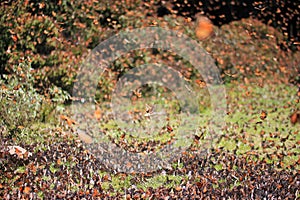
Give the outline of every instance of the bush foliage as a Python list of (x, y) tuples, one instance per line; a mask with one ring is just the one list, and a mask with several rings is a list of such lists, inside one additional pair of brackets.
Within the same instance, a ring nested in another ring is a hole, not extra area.
[[(76, 79), (76, 71), (82, 60), (89, 52), (101, 42), (121, 30), (150, 26), (159, 26), (180, 31), (195, 39), (193, 24), (194, 14), (199, 11), (203, 12), (213, 19), (216, 24), (220, 25), (213, 16), (214, 12), (201, 9), (215, 10), (212, 1), (206, 5), (198, 5), (187, 14), (186, 6), (191, 6), (190, 1), (173, 1), (167, 2), (154, 0), (148, 2), (139, 0), (103, 1), (83, 0), (85, 1), (61, 0), (50, 1), (46, 0), (39, 1), (33, 0), (22, 0), (18, 1), (5, 1), (0, 3), (0, 28), (1, 32), (0, 39), (0, 74), (13, 74), (13, 66), (18, 65), (24, 57), (28, 58), (33, 69), (31, 72), (34, 76), (34, 86), (40, 94), (48, 93), (50, 87), (60, 87), (71, 94), (73, 84)], [(244, 21), (237, 29), (235, 23), (223, 25), (213, 38), (200, 43), (215, 59), (225, 81), (255, 74), (264, 74), (260, 71), (280, 72), (296, 66), (299, 60), (295, 59), (299, 53), (294, 55), (285, 48), (284, 43), (288, 38), (265, 25), (252, 26), (250, 22)], [(108, 73), (118, 77), (132, 67), (149, 62), (162, 62), (173, 66), (177, 69), (181, 68), (181, 72), (189, 78), (199, 79), (191, 70), (188, 61), (176, 62), (182, 58), (178, 58), (168, 52), (158, 51), (146, 52), (141, 51), (135, 52), (125, 58), (121, 58), (113, 63), (111, 67), (112, 71)], [(103, 76), (99, 82), (100, 92), (99, 99), (107, 98), (113, 84)], [(254, 57), (255, 62), (251, 63), (247, 57)], [(242, 48), (241, 55), (236, 54)], [(254, 9), (253, 5), (249, 2), (249, 6)], [(289, 63), (288, 58), (295, 60)], [(260, 48), (255, 52), (253, 48)], [(291, 75), (294, 80), (295, 75)]]
[(12, 69), (14, 74), (7, 75), (3, 75), (3, 77), (0, 81), (1, 88), (0, 92), (1, 96), (0, 110), (1, 114), (0, 118), (1, 126), (7, 127), (9, 131), (13, 133), (22, 128), (30, 125), (40, 118), (42, 114), (41, 110), (44, 99), (42, 95), (38, 94), (35, 88), (33, 88), (33, 83), (34, 79), (30, 72), (30, 66), (24, 63), (20, 63), (20, 65), (16, 66)]

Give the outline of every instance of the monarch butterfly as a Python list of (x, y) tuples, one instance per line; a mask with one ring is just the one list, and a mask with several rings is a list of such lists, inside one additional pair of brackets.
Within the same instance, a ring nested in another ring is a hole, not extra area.
[(20, 158), (27, 158), (33, 155), (32, 154), (32, 153), (27, 151), (27, 150), (19, 146), (8, 146), (9, 151), (7, 152), (11, 155), (17, 155), (19, 159)]
[(261, 120), (263, 120), (267, 118), (267, 112), (266, 111), (262, 111), (260, 117)]
[(300, 111), (295, 111), (290, 117), (291, 123), (294, 124), (299, 121), (300, 123)]
[(99, 107), (98, 106), (94, 112), (94, 116), (98, 121), (101, 117), (101, 111)]
[(65, 121), (66, 121), (69, 126), (76, 124), (76, 121), (64, 115), (60, 115), (60, 119), (64, 120)]
[(197, 16), (195, 31), (196, 36), (199, 40), (203, 40), (209, 37), (213, 32), (213, 25), (211, 21), (208, 18), (203, 16), (199, 16), (198, 18)]

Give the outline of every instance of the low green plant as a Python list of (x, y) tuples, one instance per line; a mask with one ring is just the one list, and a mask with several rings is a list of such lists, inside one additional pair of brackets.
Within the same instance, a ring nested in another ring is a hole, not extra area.
[(34, 79), (30, 72), (31, 69), (29, 65), (25, 63), (21, 63), (13, 68), (13, 74), (7, 75), (2, 75), (2, 78), (0, 80), (1, 87), (0, 94), (1, 94), (0, 99), (1, 99), (0, 108), (1, 115), (0, 117), (1, 125), (7, 127), (8, 131), (13, 133), (20, 129), (33, 123), (36, 119), (40, 117), (40, 111), (44, 97), (42, 95), (38, 94), (33, 86)]
[(28, 127), (39, 121), (41, 122), (45, 120), (52, 110), (54, 110), (56, 106), (65, 102), (69, 98), (68, 94), (59, 88), (55, 86), (49, 88), (49, 92), (50, 96), (46, 97), (38, 93), (34, 86), (35, 79), (31, 72), (32, 68), (30, 63), (23, 62), (18, 65), (13, 67), (13, 73), (8, 75), (2, 75), (0, 82), (1, 87), (0, 92), (0, 110), (1, 114), (0, 119), (0, 125), (6, 127), (6, 129), (10, 135), (14, 135), (19, 132), (25, 127)]

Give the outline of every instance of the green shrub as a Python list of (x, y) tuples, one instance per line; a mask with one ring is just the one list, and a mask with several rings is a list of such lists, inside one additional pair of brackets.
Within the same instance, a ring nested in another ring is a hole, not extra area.
[(24, 1), (26, 0), (7, 2), (0, 3), (0, 71), (1, 74), (9, 74), (13, 73), (12, 66), (20, 63), (23, 57), (28, 57), (31, 61), (31, 67), (35, 69), (35, 86), (41, 92), (45, 93), (51, 85), (56, 85), (70, 92), (75, 71), (81, 56), (85, 54), (88, 49), (92, 49), (96, 46), (104, 39), (108, 38), (112, 33), (126, 25), (126, 20), (120, 20), (127, 11), (132, 10), (139, 6), (139, 1), (129, 2), (126, 3), (117, 1), (104, 1), (96, 2), (92, 0), (82, 1), (63, 0), (65, 1), (56, 0), (53, 1), (45, 0), (38, 1), (34, 0)]
[(34, 84), (34, 76), (30, 73), (31, 65), (24, 62), (18, 65), (13, 67), (13, 73), (8, 75), (2, 75), (0, 82), (1, 87), (0, 92), (0, 113), (1, 111), (0, 120), (0, 126), (4, 126), (8, 132), (12, 135), (14, 135), (20, 130), (24, 127), (27, 127), (38, 121), (42, 121), (45, 116), (46, 110), (50, 108), (46, 104), (45, 97), (39, 94), (33, 86)]
[(12, 40), (10, 36), (9, 29), (9, 28), (3, 25), (3, 21), (5, 20), (2, 16), (0, 19), (0, 33), (1, 31), (0, 38), (0, 74), (4, 73), (5, 71), (5, 66), (10, 57), (11, 56), (7, 53), (8, 47), (12, 44)]

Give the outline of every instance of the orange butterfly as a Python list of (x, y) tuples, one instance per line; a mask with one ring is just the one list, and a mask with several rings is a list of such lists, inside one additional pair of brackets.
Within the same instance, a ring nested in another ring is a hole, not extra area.
[(291, 123), (294, 124), (298, 122), (299, 121), (300, 123), (300, 111), (295, 111), (290, 117)]
[(13, 146), (8, 146), (9, 151), (7, 152), (11, 155), (17, 155), (19, 159), (20, 158), (29, 158), (27, 157), (32, 156), (32, 153), (27, 151), (27, 150), (19, 146), (15, 146), (17, 145)]
[(27, 187), (24, 187), (23, 191), (25, 194), (29, 194), (31, 190), (31, 188), (26, 186)]
[(196, 22), (195, 33), (197, 37), (199, 40), (203, 40), (209, 37), (213, 32), (213, 25), (212, 23), (208, 18), (203, 16), (198, 16)]
[(94, 117), (98, 120), (100, 120), (101, 116), (101, 111), (99, 107), (97, 107), (94, 113)]
[(76, 124), (76, 121), (64, 115), (60, 115), (60, 119), (66, 121), (69, 126)]
[(262, 120), (266, 119), (267, 117), (267, 112), (263, 110), (261, 113), (260, 118)]

